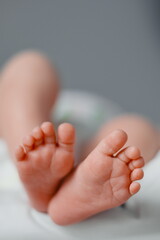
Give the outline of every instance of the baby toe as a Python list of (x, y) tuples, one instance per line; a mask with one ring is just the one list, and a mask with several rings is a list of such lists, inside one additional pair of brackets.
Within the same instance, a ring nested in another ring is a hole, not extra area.
[(117, 156), (118, 158), (119, 159), (124, 162), (126, 163), (130, 162), (130, 158), (126, 155), (126, 152), (127, 148), (126, 148), (122, 150), (117, 154), (116, 158)]
[(24, 150), (22, 146), (18, 146), (15, 151), (15, 155), (17, 160), (20, 161), (21, 161), (25, 159), (26, 153), (25, 154)]
[(23, 146), (26, 152), (27, 153), (32, 150), (34, 146), (35, 140), (33, 137), (34, 136), (29, 135), (25, 137), (24, 136), (23, 142)]
[(131, 181), (134, 181), (142, 179), (144, 175), (144, 173), (142, 169), (136, 168), (138, 169), (134, 169), (131, 174)]
[(142, 158), (144, 157), (140, 157), (139, 159), (134, 160), (129, 163), (129, 165), (128, 165), (130, 170), (134, 170), (136, 168), (140, 168), (144, 167), (145, 163), (144, 159)]
[(36, 147), (42, 144), (43, 144), (44, 140), (44, 136), (42, 131), (40, 127), (35, 127), (37, 128), (34, 128), (32, 132), (32, 136), (34, 137), (35, 141), (35, 145)]
[(45, 122), (41, 125), (41, 129), (44, 135), (44, 143), (49, 144), (55, 144), (56, 142), (56, 138), (54, 128), (52, 123), (50, 122)]
[(117, 157), (122, 161), (126, 163), (129, 163), (131, 160), (136, 159), (140, 157), (140, 152), (138, 148), (133, 146), (129, 147), (128, 147), (122, 150), (118, 153), (116, 157)]
[(68, 123), (64, 123), (60, 125), (58, 129), (58, 142), (59, 146), (63, 148), (68, 151), (73, 151), (74, 144), (75, 140), (75, 131), (74, 127), (70, 124)]
[(138, 148), (134, 146), (129, 146), (131, 147), (126, 148), (125, 153), (128, 158), (133, 159), (134, 159), (134, 160), (139, 158), (141, 154), (140, 155), (140, 151), (139, 148)]
[(113, 156), (115, 154), (123, 147), (127, 140), (127, 135), (123, 130), (119, 129), (113, 131), (109, 134), (98, 144), (97, 149), (102, 153), (109, 156)]
[(139, 183), (135, 182), (133, 182), (130, 184), (129, 191), (131, 195), (133, 195), (137, 193), (140, 189), (140, 187), (141, 187)]

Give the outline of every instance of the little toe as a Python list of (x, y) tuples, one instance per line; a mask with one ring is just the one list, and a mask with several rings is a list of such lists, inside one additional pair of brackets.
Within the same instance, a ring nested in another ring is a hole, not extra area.
[(143, 170), (139, 168), (135, 169), (134, 169), (131, 174), (131, 181), (134, 181), (139, 180), (143, 178), (144, 174)]
[(26, 152), (27, 153), (32, 150), (34, 146), (35, 140), (33, 137), (34, 136), (29, 135), (25, 137), (24, 137), (23, 141), (23, 145)]
[(118, 129), (114, 131), (113, 131), (105, 138), (99, 143), (98, 148), (100, 151), (109, 156), (111, 156), (121, 149), (123, 147), (127, 140), (127, 134), (122, 130)]
[(64, 123), (60, 125), (58, 129), (58, 142), (59, 146), (63, 148), (68, 151), (73, 151), (75, 138), (75, 130), (73, 126), (71, 124), (67, 123)]
[(130, 170), (132, 170), (136, 168), (140, 168), (144, 167), (145, 163), (144, 159), (142, 158), (144, 157), (140, 157), (139, 159), (134, 160), (130, 162), (128, 166)]
[(25, 154), (24, 150), (22, 146), (18, 146), (15, 151), (15, 155), (17, 160), (20, 161), (21, 161), (25, 159), (26, 153)]
[(136, 182), (132, 182), (130, 185), (129, 190), (130, 194), (133, 195), (137, 193), (140, 189), (140, 184)]
[(52, 123), (50, 122), (45, 122), (41, 125), (41, 129), (44, 135), (44, 143), (49, 144), (55, 144), (56, 142), (56, 138), (54, 128)]
[(42, 131), (40, 127), (35, 127), (37, 128), (34, 128), (32, 132), (32, 136), (34, 137), (35, 141), (35, 145), (36, 147), (42, 144), (43, 144), (44, 140), (44, 136)]

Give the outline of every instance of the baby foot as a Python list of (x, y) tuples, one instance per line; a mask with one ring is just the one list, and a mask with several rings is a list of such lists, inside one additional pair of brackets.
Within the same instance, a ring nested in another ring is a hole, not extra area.
[(144, 161), (140, 154), (138, 147), (128, 147), (120, 151), (121, 148), (123, 147), (127, 140), (127, 136), (125, 132), (121, 130), (115, 130), (100, 142), (98, 145), (77, 168), (65, 181), (62, 186), (49, 204), (49, 213), (52, 219), (58, 224), (65, 225), (78, 222), (97, 213), (120, 205), (127, 201), (132, 195), (138, 192), (140, 188), (140, 184), (134, 181), (142, 179), (143, 177), (143, 172), (141, 168), (144, 166)]
[(38, 210), (43, 212), (47, 211), (48, 203), (55, 193), (61, 182), (64, 177), (72, 170), (74, 161), (73, 147), (74, 145), (75, 132), (73, 126), (67, 123), (61, 124), (58, 129), (58, 134), (57, 141), (52, 123), (48, 122), (44, 122), (40, 127), (36, 127), (32, 132), (32, 134), (24, 138), (23, 142), (23, 146), (19, 146), (16, 150), (17, 166), (20, 178), (21, 179), (28, 194), (32, 206)]

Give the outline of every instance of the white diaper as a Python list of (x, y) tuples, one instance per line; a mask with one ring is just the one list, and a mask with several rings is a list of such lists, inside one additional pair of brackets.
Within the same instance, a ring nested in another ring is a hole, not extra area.
[[(128, 201), (126, 208), (122, 208), (118, 207), (114, 209), (104, 212), (78, 224), (66, 227), (62, 227), (58, 226), (51, 221), (48, 215), (39, 213), (29, 207), (27, 199), (20, 182), (15, 169), (10, 159), (4, 142), (0, 140), (0, 159), (1, 163), (0, 172), (0, 239), (7, 240), (13, 239), (20, 240), (36, 239), (59, 240), (65, 239), (70, 240), (80, 240), (84, 239), (101, 240), (111, 239), (124, 240), (137, 240), (146, 239), (159, 240), (160, 238), (160, 179), (160, 152), (145, 168), (145, 177), (142, 181), (142, 190)], [(98, 129), (100, 125), (123, 112), (119, 107), (112, 103), (95, 95), (77, 91), (65, 91), (61, 94), (55, 110), (54, 121), (59, 122), (70, 122), (74, 124), (77, 130), (79, 144), (85, 140), (89, 136)]]

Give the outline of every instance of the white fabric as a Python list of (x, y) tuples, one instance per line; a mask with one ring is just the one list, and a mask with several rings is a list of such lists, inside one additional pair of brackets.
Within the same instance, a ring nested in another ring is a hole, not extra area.
[[(18, 240), (23, 239), (35, 239), (60, 240), (64, 239), (71, 240), (89, 239), (96, 240), (116, 239), (121, 240), (137, 240), (145, 239), (160, 240), (160, 184), (160, 152), (145, 168), (145, 177), (142, 183), (142, 187), (141, 191), (127, 202), (126, 208), (119, 207), (97, 215), (81, 223), (66, 227), (61, 227), (54, 224), (46, 214), (41, 214), (30, 208), (25, 194), (18, 178), (17, 173), (9, 158), (5, 144), (1, 139), (0, 144), (0, 239), (6, 240), (10, 239), (14, 239)], [(61, 94), (56, 111), (57, 120), (68, 120), (69, 114), (62, 117), (62, 112), (66, 111), (68, 104), (70, 105), (70, 99), (71, 101), (73, 96), (81, 107), (82, 103), (79, 98), (82, 98), (82, 94), (77, 92), (77, 96), (68, 91)], [(79, 110), (77, 113), (79, 116), (70, 113), (74, 119), (85, 118), (81, 121), (90, 121), (90, 117), (86, 117), (87, 111), (83, 108), (84, 115), (79, 114)], [(83, 99), (86, 103), (87, 109), (93, 102), (94, 96), (85, 94), (83, 94)], [(115, 112), (112, 110), (110, 115), (114, 116), (121, 110), (117, 107), (114, 106)], [(90, 109), (90, 116), (94, 119), (93, 113)], [(66, 107), (63, 111), (64, 105), (64, 101), (66, 103)], [(93, 109), (95, 112), (95, 107), (93, 103)], [(109, 103), (110, 108), (113, 104)], [(104, 121), (103, 117), (100, 121)], [(90, 99), (90, 104), (88, 99)]]

